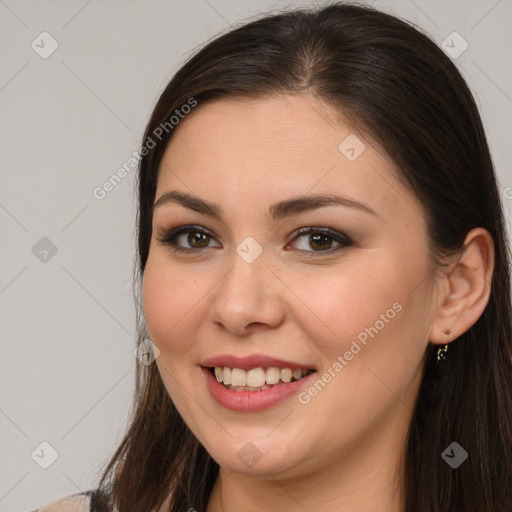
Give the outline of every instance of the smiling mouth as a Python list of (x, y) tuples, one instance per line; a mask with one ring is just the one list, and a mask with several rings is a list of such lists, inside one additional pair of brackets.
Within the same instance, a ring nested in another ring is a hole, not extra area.
[(212, 376), (227, 389), (238, 391), (260, 391), (292, 382), (300, 380), (310, 374), (315, 372), (315, 370), (306, 368), (298, 369), (271, 367), (260, 367), (251, 369), (247, 371), (239, 368), (221, 367), (207, 367)]

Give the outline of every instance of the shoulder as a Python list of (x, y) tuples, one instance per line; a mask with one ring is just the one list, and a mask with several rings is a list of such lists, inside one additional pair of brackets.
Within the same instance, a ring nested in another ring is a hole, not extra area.
[(86, 492), (69, 495), (47, 503), (31, 511), (32, 512), (90, 512), (91, 495), (93, 491), (88, 491)]

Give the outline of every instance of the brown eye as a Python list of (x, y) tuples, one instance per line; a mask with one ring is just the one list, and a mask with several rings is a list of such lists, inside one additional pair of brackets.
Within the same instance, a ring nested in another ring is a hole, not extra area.
[[(208, 246), (209, 237), (210, 236), (203, 233), (202, 233), (191, 232), (193, 231), (189, 232), (187, 238), (187, 242), (191, 247), (196, 248), (204, 248)], [(206, 240), (206, 245), (205, 243)]]
[(327, 250), (331, 248), (333, 241), (332, 237), (328, 235), (322, 234), (315, 234), (317, 235), (310, 234), (308, 242), (312, 248), (316, 248), (320, 250)]
[(304, 240), (296, 245), (298, 250), (311, 253), (311, 255), (317, 255), (314, 253), (324, 253), (331, 254), (349, 246), (353, 245), (353, 241), (345, 235), (329, 228), (302, 228), (295, 237), (294, 240)]
[(173, 250), (185, 252), (197, 252), (201, 250), (210, 248), (215, 246), (208, 245), (214, 238), (207, 230), (199, 226), (182, 226), (175, 228), (164, 234), (160, 234), (157, 236), (157, 240), (162, 243), (171, 246)]

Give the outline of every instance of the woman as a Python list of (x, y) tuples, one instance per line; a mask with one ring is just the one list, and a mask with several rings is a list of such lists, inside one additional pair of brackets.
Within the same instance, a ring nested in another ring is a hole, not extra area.
[(473, 97), (453, 63), (432, 41), (406, 23), (371, 8), (336, 3), (323, 8), (268, 16), (213, 39), (178, 71), (161, 96), (148, 123), (140, 153), (138, 237), (141, 310), (139, 342), (150, 339), (155, 356), (139, 366), (135, 407), (128, 431), (95, 490), (48, 505), (40, 510), (61, 510), (178, 511), (291, 510), (417, 512), (512, 510), (512, 360), (509, 255), (496, 179), (483, 127)]

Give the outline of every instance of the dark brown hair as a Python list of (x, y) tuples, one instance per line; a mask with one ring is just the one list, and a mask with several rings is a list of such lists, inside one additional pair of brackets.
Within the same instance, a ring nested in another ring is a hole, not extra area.
[[(475, 325), (450, 344), (442, 375), (435, 377), (435, 346), (428, 344), (424, 373), (408, 435), (405, 457), (406, 512), (510, 512), (512, 508), (512, 360), (510, 275), (508, 246), (499, 191), (482, 122), (472, 94), (455, 65), (432, 40), (410, 24), (372, 8), (351, 4), (336, 3), (319, 8), (289, 11), (260, 18), (213, 39), (189, 59), (173, 77), (156, 104), (144, 136), (143, 146), (151, 139), (157, 144), (141, 157), (138, 179), (138, 266), (134, 282), (138, 307), (139, 341), (147, 337), (140, 309), (140, 285), (148, 255), (152, 231), (152, 211), (160, 162), (174, 130), (170, 129), (157, 139), (154, 130), (168, 122), (174, 111), (193, 98), (200, 106), (212, 100), (233, 96), (262, 98), (278, 94), (310, 93), (333, 107), (389, 155), (401, 171), (401, 177), (423, 203), (434, 264), (440, 264), (443, 256), (460, 253), (467, 232), (478, 225), (488, 230), (493, 237), (496, 256), (489, 303)], [(93, 507), (100, 512), (115, 505), (120, 512), (186, 511), (191, 508), (204, 512), (219, 468), (181, 419), (163, 384), (156, 365), (138, 364), (135, 395), (126, 435), (103, 472), (98, 492), (93, 495)], [(455, 440), (470, 454), (461, 466), (453, 470), (441, 457), (442, 451)]]

